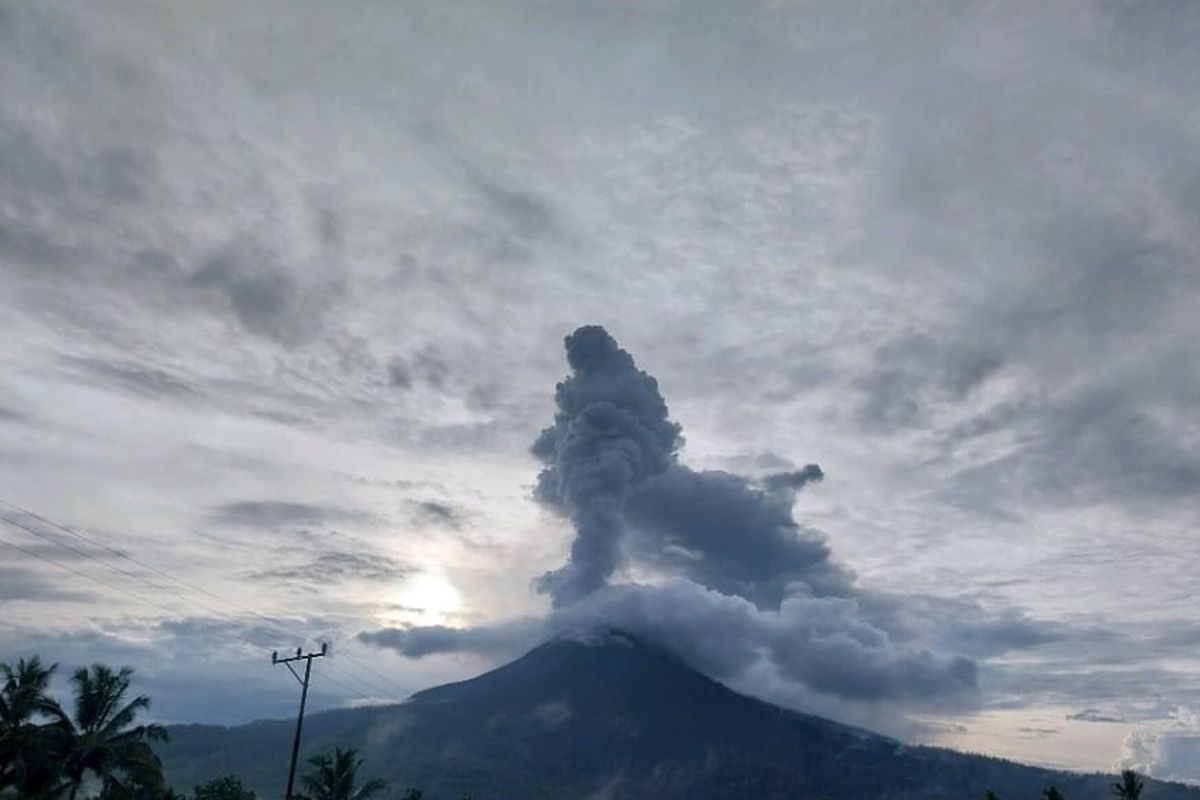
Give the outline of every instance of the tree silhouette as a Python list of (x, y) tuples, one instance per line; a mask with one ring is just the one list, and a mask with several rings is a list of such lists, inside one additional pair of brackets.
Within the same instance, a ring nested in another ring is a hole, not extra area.
[[(11, 786), (22, 796), (35, 796), (47, 792), (57, 780), (61, 758), (60, 746), (64, 739), (62, 734), (67, 723), (65, 712), (47, 693), (48, 685), (57, 665), (43, 666), (39, 658), (34, 657), (28, 660), (22, 659), (14, 666), (7, 663), (0, 664), (0, 678), (4, 678), (0, 690), (0, 793)], [(36, 723), (37, 718), (47, 718), (48, 722)]]
[(1064, 800), (1064, 797), (1054, 784), (1045, 789), (1042, 796), (1043, 800)]
[(112, 797), (141, 794), (143, 789), (163, 789), (162, 763), (150, 748), (149, 741), (166, 741), (166, 729), (157, 724), (134, 725), (138, 713), (148, 708), (151, 701), (142, 694), (124, 703), (133, 672), (131, 668), (125, 667), (116, 672), (104, 665), (96, 664), (89, 669), (81, 668), (71, 676), (75, 715), (70, 722), (70, 745), (63, 767), (70, 800), (74, 799), (88, 772), (102, 779), (105, 795)]
[(1123, 769), (1120, 774), (1121, 780), (1112, 784), (1114, 796), (1123, 800), (1138, 800), (1143, 790), (1144, 786), (1134, 770), (1128, 769)]
[(357, 775), (363, 761), (354, 749), (335, 748), (332, 759), (327, 755), (319, 755), (309, 759), (315, 770), (302, 777), (302, 782), (307, 792), (306, 800), (365, 800), (384, 788), (386, 783), (377, 779), (371, 780), (356, 789)]
[(245, 788), (240, 779), (233, 775), (228, 775), (223, 777), (210, 780), (195, 787), (194, 792), (194, 800), (256, 800), (256, 796), (253, 791)]

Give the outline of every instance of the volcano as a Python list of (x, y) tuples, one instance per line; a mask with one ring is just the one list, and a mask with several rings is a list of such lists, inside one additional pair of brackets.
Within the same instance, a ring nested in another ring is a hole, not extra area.
[[(403, 704), (328, 711), (305, 719), (304, 753), (313, 754), (351, 746), (364, 757), (363, 776), (384, 778), (395, 791), (418, 786), (430, 800), (457, 800), (467, 793), (479, 798), (615, 798), (764, 799), (975, 798), (992, 788), (1003, 797), (1036, 797), (1052, 782), (1070, 799), (1109, 797), (1111, 776), (1064, 773), (935, 748), (909, 746), (890, 738), (746, 697), (692, 669), (674, 653), (620, 631), (604, 630), (553, 639), (514, 661), (478, 677), (422, 691)], [(232, 772), (265, 798), (282, 795), (293, 721), (258, 722), (231, 728), (198, 725), (174, 726), (162, 754), (170, 784), (179, 789)], [(1200, 789), (1148, 780), (1144, 800), (1200, 800)]]

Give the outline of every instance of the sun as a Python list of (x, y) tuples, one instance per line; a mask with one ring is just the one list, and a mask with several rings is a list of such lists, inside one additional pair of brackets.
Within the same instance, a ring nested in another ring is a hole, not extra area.
[(409, 580), (396, 597), (396, 602), (406, 613), (418, 616), (423, 624), (445, 623), (447, 617), (459, 611), (462, 605), (461, 597), (458, 591), (450, 581), (439, 575), (424, 573)]

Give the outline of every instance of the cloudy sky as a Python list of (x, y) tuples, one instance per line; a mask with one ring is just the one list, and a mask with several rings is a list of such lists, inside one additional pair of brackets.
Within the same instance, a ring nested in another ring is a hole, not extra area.
[(317, 669), (313, 699), (321, 707), (382, 701), (481, 671), (570, 626), (615, 623), (670, 642), (703, 669), (746, 692), (904, 737), (1061, 766), (1106, 770), (1119, 760), (1158, 776), (1200, 780), (1200, 622), (1196, 621), (1200, 507), (1200, 5), (1190, 2), (540, 2), (10, 3), (0, 15), (0, 655), (133, 664), (161, 719), (230, 723), (293, 712), (295, 684), (269, 664), (269, 651), (330, 640), (335, 654)]

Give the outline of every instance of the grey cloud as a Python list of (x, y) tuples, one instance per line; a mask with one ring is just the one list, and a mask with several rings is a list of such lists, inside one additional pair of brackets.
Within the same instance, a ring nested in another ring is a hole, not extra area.
[(1086, 628), (1032, 618), (1028, 614), (1013, 608), (989, 609), (970, 599), (937, 597), (925, 595), (901, 595), (867, 590), (859, 587), (854, 594), (865, 618), (874, 625), (886, 629), (897, 641), (924, 641), (935, 647), (982, 659), (1017, 651), (1027, 651), (1049, 644), (1109, 635)]
[(152, 170), (145, 160), (132, 150), (112, 148), (100, 153), (88, 162), (80, 179), (80, 184), (82, 188), (110, 202), (135, 202), (143, 198), (143, 183), (148, 179)]
[(759, 667), (768, 666), (783, 685), (861, 703), (887, 702), (941, 710), (970, 708), (978, 702), (976, 665), (967, 658), (939, 656), (923, 648), (899, 644), (885, 631), (866, 622), (854, 599), (791, 597), (776, 611), (762, 611), (745, 599), (707, 590), (689, 581), (654, 587), (628, 584), (605, 587), (558, 611), (542, 624), (530, 620), (471, 629), (423, 628), (395, 629), (359, 634), (361, 640), (417, 658), (440, 652), (478, 652), (510, 654), (540, 634), (612, 627), (669, 646), (694, 667), (721, 680), (735, 681)]
[(465, 398), (466, 405), (473, 410), (486, 411), (495, 411), (502, 407), (502, 389), (497, 383), (475, 385), (469, 390)]
[(0, 219), (0, 251), (9, 259), (28, 266), (52, 268), (63, 270), (71, 269), (76, 266), (79, 259), (77, 251), (49, 234), (38, 229), (34, 224)]
[(300, 291), (291, 275), (273, 263), (273, 257), (258, 248), (249, 252), (229, 249), (208, 259), (191, 275), (190, 284), (198, 290), (210, 291), (225, 302), (236, 317), (249, 331), (281, 339), (293, 338), (310, 327), (312, 311), (303, 307)]
[(379, 554), (334, 551), (321, 553), (306, 561), (284, 565), (271, 566), (248, 573), (248, 577), (258, 580), (290, 582), (304, 582), (318, 585), (353, 580), (360, 580), (380, 582), (398, 580), (414, 572), (416, 568)]
[(870, 428), (884, 430), (913, 427), (926, 424), (925, 412), (932, 403), (959, 401), (1003, 365), (1003, 359), (996, 350), (970, 345), (963, 345), (943, 337), (934, 338), (927, 334), (909, 333), (887, 341), (875, 351), (873, 369), (858, 380), (858, 387), (864, 396), (859, 412), (859, 419)]
[(69, 188), (69, 181), (65, 172), (58, 162), (41, 147), (31, 132), (0, 112), (0, 171), (7, 189), (15, 195), (17, 189), (37, 195), (55, 196), (63, 193)]
[(1122, 717), (1093, 708), (1089, 708), (1066, 715), (1066, 719), (1076, 721), (1081, 721), (1103, 723), (1120, 723), (1125, 721)]
[(1026, 734), (1027, 738), (1043, 739), (1058, 733), (1060, 729), (1056, 728), (1027, 726), (1018, 727), (1018, 732)]
[(1015, 423), (1025, 434), (1016, 445), (985, 462), (964, 466), (951, 474), (943, 493), (959, 505), (985, 505), (996, 500), (996, 487), (1019, 488), (1027, 500), (1042, 505), (1084, 505), (1117, 498), (1130, 507), (1139, 507), (1152, 500), (1191, 499), (1200, 485), (1200, 460), (1188, 437), (1167, 421), (1171, 417), (1140, 407), (1130, 386), (1082, 385), (1037, 409), (1035, 414)]
[(390, 386), (402, 389), (409, 389), (419, 382), (438, 390), (443, 389), (449, 373), (449, 364), (434, 346), (426, 346), (407, 357), (395, 356), (387, 361), (387, 372)]
[(422, 500), (418, 501), (410, 501), (407, 506), (413, 514), (419, 521), (429, 524), (439, 525), (454, 529), (460, 528), (464, 525), (465, 521), (461, 510), (446, 503), (429, 500)]
[(476, 628), (453, 628), (445, 626), (417, 626), (406, 628), (393, 628), (361, 632), (357, 637), (359, 641), (379, 647), (391, 649), (409, 658), (418, 658), (439, 653), (462, 653), (466, 652), (490, 655), (510, 656), (536, 644), (544, 633), (541, 621), (529, 619)]
[(29, 415), (16, 409), (4, 405), (0, 405), (0, 422), (5, 423), (18, 423), (30, 421)]
[(486, 201), (491, 209), (502, 217), (517, 233), (527, 238), (544, 238), (558, 231), (558, 223), (555, 214), (549, 204), (535, 194), (505, 185), (476, 172), (472, 182), (475, 188)]
[(516, 446), (518, 433), (504, 420), (488, 420), (477, 422), (438, 424), (430, 425), (416, 432), (406, 431), (401, 440), (423, 448), (466, 452), (477, 452), (481, 449), (491, 449), (510, 442)]
[(63, 587), (60, 583), (48, 579), (38, 572), (20, 568), (0, 566), (0, 604), (13, 601), (57, 601), (88, 602), (97, 599), (94, 593)]
[(62, 361), (90, 382), (121, 389), (136, 394), (154, 397), (180, 399), (197, 399), (203, 394), (193, 383), (182, 377), (159, 367), (128, 360), (87, 357), (65, 356)]
[(276, 527), (310, 524), (366, 523), (374, 519), (370, 513), (359, 510), (334, 506), (288, 501), (260, 500), (242, 500), (221, 505), (211, 509), (213, 518), (231, 525)]

